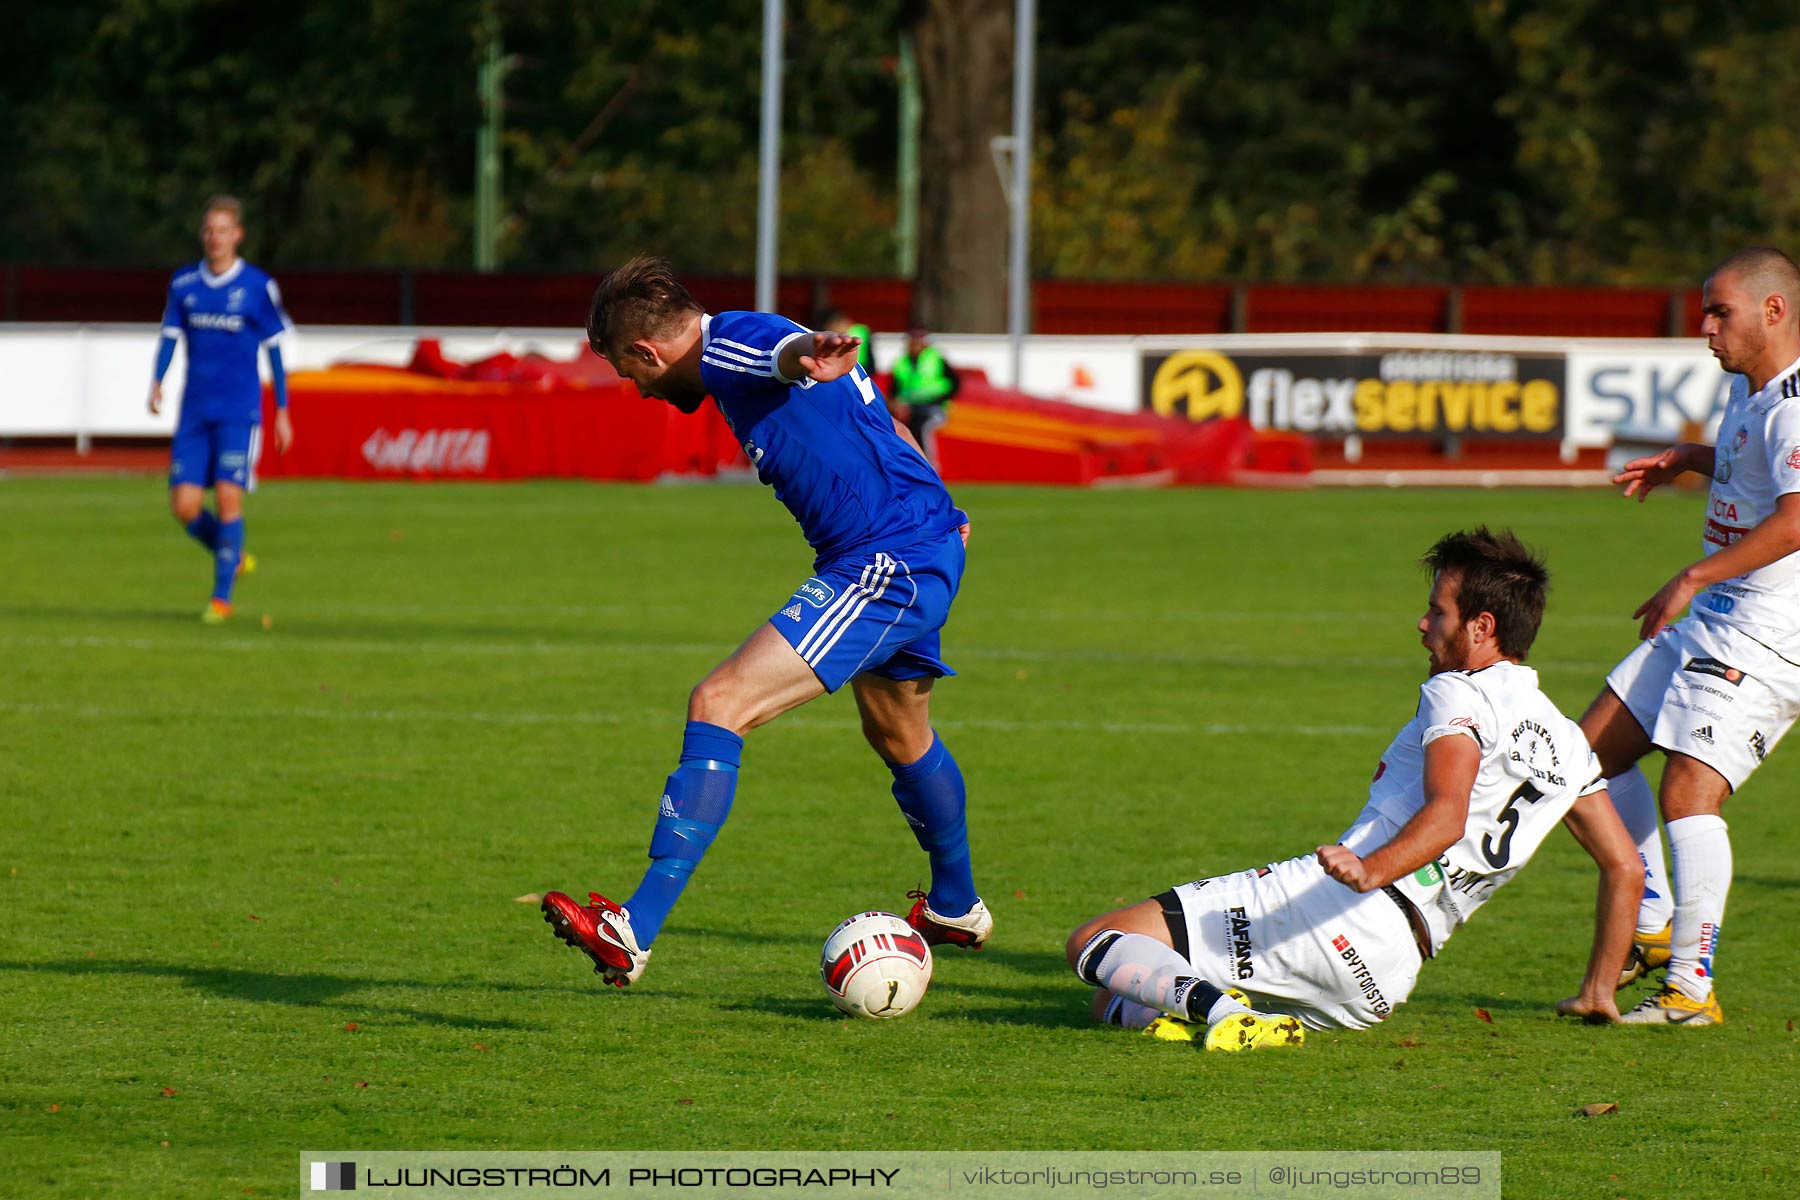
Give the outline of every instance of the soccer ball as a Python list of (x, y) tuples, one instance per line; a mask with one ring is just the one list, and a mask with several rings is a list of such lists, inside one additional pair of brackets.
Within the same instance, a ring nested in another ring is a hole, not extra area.
[(826, 939), (821, 956), (821, 975), (827, 992), (835, 1007), (852, 1016), (875, 1018), (899, 1018), (915, 1008), (928, 988), (932, 975), (932, 956), (923, 936), (895, 913), (872, 911), (854, 915), (841, 922)]

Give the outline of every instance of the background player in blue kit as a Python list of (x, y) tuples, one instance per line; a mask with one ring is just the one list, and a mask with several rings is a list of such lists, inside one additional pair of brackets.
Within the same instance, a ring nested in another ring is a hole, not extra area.
[(966, 830), (964, 785), (958, 766), (929, 724), (929, 698), (935, 678), (955, 673), (939, 657), (939, 634), (962, 576), (968, 522), (914, 443), (898, 430), (873, 382), (856, 361), (861, 339), (832, 332), (811, 332), (778, 315), (742, 312), (706, 315), (661, 259), (638, 257), (611, 273), (595, 294), (587, 326), (590, 345), (643, 393), (691, 414), (710, 394), (761, 478), (794, 515), (815, 551), (814, 572), (750, 638), (693, 689), (678, 767), (666, 784), (649, 847), (651, 866), (623, 905), (591, 892), (588, 906), (554, 890), (543, 897), (542, 910), (558, 937), (588, 954), (605, 981), (621, 987), (639, 979), (665, 918), (730, 811), (745, 732), (848, 682), (858, 704), (864, 736), (893, 773), (893, 794), (931, 863), (931, 883), (906, 918), (932, 943), (979, 948), (992, 932), (993, 919), (974, 889)]
[[(187, 376), (171, 450), (170, 505), (177, 522), (214, 556), (214, 587), (202, 619), (213, 624), (229, 619), (235, 575), (252, 567), (253, 559), (243, 553), (242, 495), (254, 487), (254, 470), (260, 447), (261, 391), (257, 360), (259, 348), (267, 346), (276, 404), (275, 439), (277, 451), (284, 454), (292, 442), (284, 369), (277, 339), (290, 327), (274, 279), (236, 255), (243, 236), (241, 203), (221, 195), (207, 201), (200, 233), (205, 258), (174, 273), (168, 293), (149, 404), (151, 414), (161, 411), (163, 381), (179, 338), (187, 345)], [(217, 513), (203, 507), (205, 488), (214, 488)]]

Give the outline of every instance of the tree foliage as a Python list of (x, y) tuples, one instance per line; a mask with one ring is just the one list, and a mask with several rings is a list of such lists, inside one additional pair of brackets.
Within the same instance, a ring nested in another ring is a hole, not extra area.
[[(1582, 0), (1345, 0), (1326, 6), (1207, 7), (1164, 0), (1119, 8), (1040, 0), (1032, 252), (1036, 274), (1096, 278), (1427, 280), (1683, 284), (1734, 247), (1761, 241), (1800, 250), (1800, 135), (1786, 99), (1800, 82), (1800, 20), (1789, 0), (1621, 5)], [(243, 0), (65, 0), (9, 9), (12, 47), (0, 84), (0, 256), (31, 261), (164, 263), (192, 254), (199, 203), (212, 191), (239, 193), (249, 205), (252, 253), (270, 264), (462, 266), (470, 260), (477, 69), (491, 17), (507, 51), (502, 262), (512, 268), (597, 269), (641, 248), (668, 252), (684, 269), (744, 272), (753, 266), (762, 6), (758, 0), (682, 6), (661, 0), (372, 0), (362, 5), (266, 6)], [(790, 272), (881, 275), (893, 270), (898, 34), (956, 5), (926, 0), (788, 0), (781, 267)], [(992, 210), (993, 170), (952, 155), (955, 90), (975, 81), (975, 66), (932, 83), (927, 194), (940, 196), (950, 240), (927, 245), (929, 277), (967, 236), (992, 249)], [(959, 44), (951, 28), (944, 61), (990, 51)]]

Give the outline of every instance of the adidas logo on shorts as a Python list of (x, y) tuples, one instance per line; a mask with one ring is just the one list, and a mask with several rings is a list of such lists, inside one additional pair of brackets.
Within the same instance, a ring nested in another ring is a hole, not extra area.
[(789, 619), (797, 621), (801, 618), (801, 608), (799, 604), (795, 603), (786, 608), (781, 611), (780, 615)]
[(1709, 746), (1715, 743), (1711, 724), (1694, 729), (1690, 734), (1695, 740), (1703, 742)]

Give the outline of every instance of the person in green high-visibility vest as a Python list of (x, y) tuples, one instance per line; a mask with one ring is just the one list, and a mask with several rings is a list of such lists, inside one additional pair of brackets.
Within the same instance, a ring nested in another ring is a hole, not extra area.
[(950, 404), (961, 386), (957, 374), (937, 348), (929, 343), (929, 332), (921, 326), (908, 331), (905, 349), (892, 368), (893, 384), (889, 409), (908, 428), (935, 469), (938, 465), (934, 431), (948, 420)]

